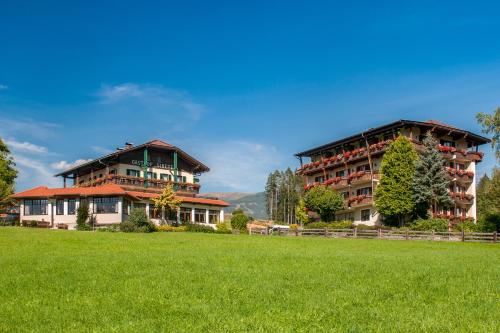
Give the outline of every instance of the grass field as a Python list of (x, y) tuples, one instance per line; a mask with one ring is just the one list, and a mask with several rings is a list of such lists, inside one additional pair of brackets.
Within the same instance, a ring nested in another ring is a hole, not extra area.
[(373, 331), (482, 332), (498, 332), (500, 311), (500, 245), (476, 244), (309, 238), (289, 238), (183, 233), (134, 234), (57, 231), (2, 227), (0, 231), (0, 331), (118, 331), (169, 331), (182, 332), (205, 331), (213, 332), (232, 331), (338, 331), (361, 332)]

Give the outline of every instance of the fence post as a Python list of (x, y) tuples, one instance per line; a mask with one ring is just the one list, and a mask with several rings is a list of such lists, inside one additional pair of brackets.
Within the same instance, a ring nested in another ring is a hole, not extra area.
[(325, 226), (324, 231), (324, 236), (327, 237), (328, 235), (328, 230)]
[(281, 228), (278, 228), (278, 236), (281, 236)]
[(405, 240), (409, 240), (409, 232), (407, 229), (405, 232)]
[(356, 238), (357, 238), (357, 226), (354, 227), (353, 237)]
[(462, 235), (461, 233), (462, 241), (463, 242), (465, 242), (465, 232), (466, 231), (462, 230)]
[(498, 235), (496, 230), (493, 234), (493, 242), (496, 243), (498, 238)]
[(299, 228), (295, 229), (295, 236), (298, 236), (298, 229)]
[(436, 240), (435, 239), (435, 230), (432, 230), (432, 241)]
[(381, 228), (378, 228), (378, 238), (381, 239), (382, 237), (382, 235)]

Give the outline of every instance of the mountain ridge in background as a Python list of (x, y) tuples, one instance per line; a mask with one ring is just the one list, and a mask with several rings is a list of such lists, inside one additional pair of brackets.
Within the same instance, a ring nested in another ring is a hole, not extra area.
[(232, 205), (225, 209), (226, 212), (231, 213), (236, 209), (241, 208), (248, 215), (253, 217), (257, 219), (267, 219), (266, 204), (265, 192), (250, 193), (238, 192), (211, 192), (200, 194), (204, 196), (216, 197), (222, 200), (226, 201)]

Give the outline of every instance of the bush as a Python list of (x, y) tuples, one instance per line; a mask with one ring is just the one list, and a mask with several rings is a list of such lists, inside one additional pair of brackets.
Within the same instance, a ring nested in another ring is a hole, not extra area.
[(76, 229), (86, 231), (91, 229), (89, 224), (87, 224), (87, 220), (89, 219), (90, 212), (89, 214), (89, 207), (88, 202), (84, 201), (80, 203), (80, 205), (77, 210), (76, 223)]
[(120, 225), (114, 224), (109, 226), (97, 228), (97, 231), (102, 232), (116, 232), (120, 231)]
[(216, 224), (216, 233), (226, 234), (230, 234), (231, 232), (231, 231), (227, 224), (223, 222)]
[(332, 223), (322, 222), (312, 222), (306, 225), (305, 228), (310, 229), (322, 229), (326, 228), (333, 229), (349, 229), (353, 228), (353, 222), (349, 221), (345, 220), (347, 221), (330, 222)]
[(198, 224), (186, 224), (185, 227), (186, 227), (186, 231), (191, 232), (214, 233), (215, 233), (215, 231), (212, 227), (204, 225)]
[(290, 230), (295, 232), (296, 231), (299, 229), (299, 225), (297, 224), (292, 224), (288, 227), (290, 227)]
[(234, 229), (241, 230), (239, 231), (246, 230), (247, 222), (248, 224), (249, 219), (246, 215), (242, 214), (236, 214), (238, 215), (233, 215), (231, 219), (231, 227)]
[(120, 224), (120, 230), (124, 232), (152, 232), (156, 231), (155, 225), (151, 222), (143, 209), (136, 208), (132, 210), (128, 219)]
[(482, 232), (489, 232), (500, 231), (500, 213), (492, 213), (480, 218), (477, 222), (478, 229)]
[(330, 226), (330, 224), (325, 222), (312, 222), (305, 225), (305, 228), (310, 229), (322, 229), (326, 228)]
[(448, 231), (448, 221), (445, 219), (433, 218), (429, 218), (431, 219), (420, 219), (415, 221), (409, 226), (410, 230), (423, 231)]
[(23, 220), (22, 222), (22, 226), (27, 227), (37, 227), (37, 221), (35, 220)]
[(157, 231), (166, 232), (184, 232), (186, 231), (186, 227), (184, 226), (175, 226), (167, 225), (157, 226), (156, 229)]
[(454, 229), (457, 231), (472, 232), (476, 232), (480, 231), (478, 225), (470, 221), (463, 221), (454, 226)]

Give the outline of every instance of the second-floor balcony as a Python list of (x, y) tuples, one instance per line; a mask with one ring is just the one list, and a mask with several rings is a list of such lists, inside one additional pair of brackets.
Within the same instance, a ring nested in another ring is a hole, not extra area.
[(130, 190), (134, 190), (147, 188), (155, 192), (160, 192), (169, 184), (173, 185), (177, 192), (187, 195), (194, 195), (199, 193), (200, 184), (181, 182), (177, 182), (155, 179), (145, 179), (141, 177), (137, 177), (122, 175), (108, 175), (103, 177), (80, 184), (81, 187), (98, 186), (111, 183), (119, 185)]
[(473, 204), (474, 198), (475, 197), (471, 194), (469, 194), (462, 192), (450, 192), (450, 196), (453, 198), (456, 203), (468, 205)]

